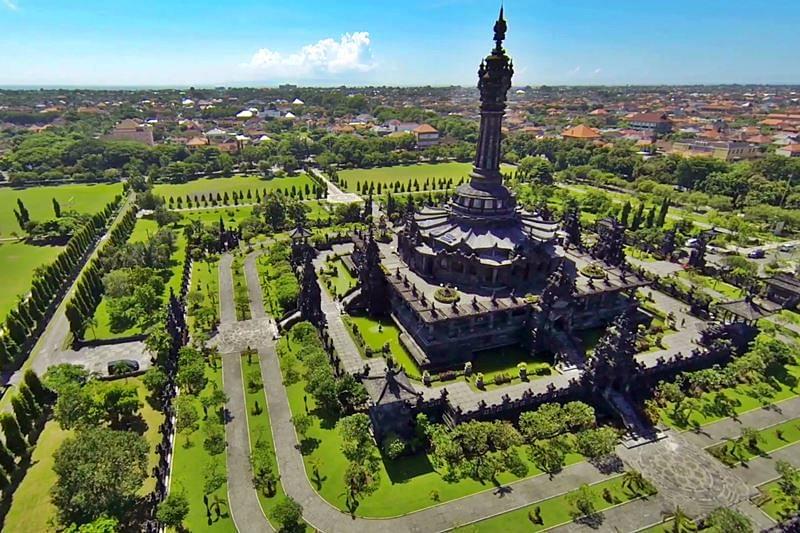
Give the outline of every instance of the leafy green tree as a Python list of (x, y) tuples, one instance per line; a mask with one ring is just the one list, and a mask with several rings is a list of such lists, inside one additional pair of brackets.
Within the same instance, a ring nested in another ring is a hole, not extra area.
[(55, 452), (53, 468), (57, 479), (51, 490), (51, 498), (63, 523), (80, 523), (92, 521), (102, 516), (123, 517), (136, 504), (138, 492), (148, 474), (148, 445), (143, 437), (133, 432), (97, 428), (81, 431), (65, 440)]
[(566, 499), (572, 508), (571, 513), (574, 518), (594, 515), (596, 511), (594, 503), (594, 496), (591, 489), (588, 485), (583, 484), (575, 491), (567, 495)]
[(547, 440), (536, 443), (530, 445), (530, 455), (533, 462), (538, 468), (551, 476), (561, 471), (565, 463), (565, 452), (562, 446)]
[(28, 445), (21, 431), (17, 421), (13, 414), (9, 413), (2, 413), (0, 416), (0, 425), (2, 428), (7, 447), (18, 457), (24, 457), (27, 453)]
[(302, 506), (289, 496), (285, 496), (282, 500), (276, 504), (271, 513), (272, 518), (278, 522), (281, 526), (281, 531), (291, 531), (296, 528), (302, 518), (302, 514), (303, 510)]
[(27, 369), (24, 374), (24, 381), (34, 395), (37, 401), (42, 405), (48, 402), (52, 397), (52, 392), (44, 386), (39, 377), (33, 370)]
[(149, 393), (151, 397), (155, 397), (160, 393), (164, 391), (168, 383), (168, 378), (164, 371), (159, 367), (155, 366), (148, 369), (142, 377), (142, 381)]
[(252, 471), (253, 473), (253, 484), (256, 489), (262, 491), (266, 496), (271, 497), (275, 495), (277, 488), (278, 475), (275, 470), (274, 465), (275, 459), (271, 443), (265, 439), (259, 438), (256, 443), (250, 457)]
[(181, 530), (183, 522), (189, 511), (189, 502), (183, 490), (178, 491), (172, 490), (166, 499), (159, 504), (157, 509), (156, 518), (165, 526)]
[(68, 528), (63, 531), (66, 533), (117, 533), (119, 530), (119, 522), (116, 518), (110, 517), (102, 516), (89, 523), (81, 524), (71, 524)]
[(611, 454), (619, 440), (619, 436), (616, 430), (608, 426), (604, 426), (599, 428), (586, 430), (577, 434), (576, 443), (577, 451), (588, 458), (599, 458)]
[(716, 509), (705, 519), (704, 524), (713, 528), (717, 531), (728, 533), (751, 533), (753, 530), (750, 520), (745, 516), (734, 509), (730, 508), (721, 507)]

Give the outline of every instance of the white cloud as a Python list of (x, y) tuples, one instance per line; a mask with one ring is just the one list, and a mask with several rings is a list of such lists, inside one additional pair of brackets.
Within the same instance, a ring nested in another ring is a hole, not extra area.
[(290, 76), (298, 78), (325, 77), (350, 72), (366, 72), (374, 67), (370, 46), (370, 36), (368, 32), (345, 33), (338, 42), (332, 38), (323, 39), (313, 44), (305, 45), (297, 52), (286, 54), (266, 48), (259, 49), (245, 66), (271, 76)]
[(13, 11), (17, 11), (19, 10), (19, 6), (15, 0), (2, 0), (3, 5), (9, 10)]
[(579, 73), (581, 71), (581, 67), (582, 66), (578, 65), (569, 72), (571, 75), (575, 75)]
[(593, 71), (593, 75), (597, 75), (601, 73), (602, 71), (602, 69), (601, 68), (597, 68)]

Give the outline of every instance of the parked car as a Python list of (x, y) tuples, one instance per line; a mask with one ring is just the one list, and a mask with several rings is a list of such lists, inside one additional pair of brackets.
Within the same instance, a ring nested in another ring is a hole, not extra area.
[(784, 252), (790, 252), (794, 250), (795, 246), (791, 244), (784, 244), (779, 247), (779, 251)]
[(765, 257), (765, 251), (762, 249), (751, 250), (747, 255), (747, 257), (753, 259), (761, 259)]

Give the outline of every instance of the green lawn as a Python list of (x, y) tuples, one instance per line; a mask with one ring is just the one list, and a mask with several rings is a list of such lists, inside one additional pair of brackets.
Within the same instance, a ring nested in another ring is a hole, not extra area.
[(513, 379), (512, 383), (520, 381), (517, 364), (524, 361), (527, 365), (528, 379), (532, 380), (542, 376), (557, 373), (551, 363), (544, 359), (540, 355), (532, 356), (529, 350), (516, 346), (476, 352), (472, 368), (472, 376), (469, 380), (471, 386), (477, 389), (475, 382), (477, 373), (484, 373), (485, 388), (490, 389), (497, 386), (494, 382), (495, 376), (505, 373)]
[(688, 281), (699, 287), (709, 289), (720, 293), (729, 300), (738, 300), (744, 297), (742, 290), (733, 285), (720, 280), (691, 271), (678, 271), (674, 276)]
[[(356, 192), (356, 183), (367, 181), (386, 185), (398, 182), (407, 188), (409, 183), (416, 179), (419, 183), (421, 192), (425, 180), (429, 178), (438, 180), (452, 178), (455, 187), (461, 178), (468, 180), (474, 166), (470, 163), (446, 162), (448, 163), (402, 165), (367, 169), (349, 169), (338, 172), (340, 187), (351, 192)], [(510, 170), (509, 166), (503, 164), (503, 170)], [(438, 183), (436, 188), (430, 186), (428, 190), (438, 190)]]
[[(171, 485), (170, 490), (184, 490), (188, 499), (190, 508), (184, 524), (189, 531), (235, 532), (236, 530), (227, 505), (227, 482), (209, 496), (210, 503), (217, 497), (224, 503), (221, 507), (222, 513), (218, 520), (213, 512), (209, 524), (204, 503), (204, 472), (207, 464), (213, 461), (218, 462), (220, 471), (225, 472), (226, 468), (225, 452), (212, 457), (203, 446), (203, 426), (205, 422), (201, 420), (199, 429), (190, 435), (180, 434), (175, 437)], [(222, 381), (221, 364), (216, 369), (207, 364), (206, 375), (209, 380), (205, 391), (195, 398), (195, 408), (202, 419), (203, 411), (199, 396), (206, 394), (213, 387), (223, 388)], [(214, 412), (208, 416), (217, 416)], [(187, 442), (191, 443), (187, 448)]]
[[(335, 268), (336, 272), (334, 275), (327, 274), (321, 276), (321, 280), (334, 298), (339, 295), (343, 295), (351, 288), (356, 285), (357, 280), (348, 270), (341, 259), (337, 259), (332, 261), (326, 261), (325, 265), (326, 273)], [(330, 280), (330, 286), (327, 285)]]
[(400, 331), (392, 319), (375, 319), (364, 316), (352, 316), (345, 319), (357, 327), (369, 347), (374, 351), (380, 351), (387, 342), (392, 356), (406, 372), (408, 376), (418, 380), (422, 378), (422, 373), (414, 360), (399, 340)]
[(760, 505), (760, 509), (777, 522), (779, 522), (793, 515), (800, 509), (790, 506), (784, 498), (783, 492), (778, 484), (778, 480), (775, 480), (758, 487), (759, 491), (768, 497), (764, 503)]
[(10, 508), (5, 520), (4, 529), (8, 531), (54, 531), (57, 529), (50, 523), (55, 520), (56, 508), (51, 504), (49, 491), (55, 482), (55, 474), (52, 469), (54, 462), (53, 455), (64, 440), (71, 435), (71, 431), (62, 430), (56, 421), (51, 420), (46, 423), (32, 456), (32, 465), (14, 493), (10, 504)]
[[(569, 501), (569, 496), (576, 491), (534, 503), (531, 505), (471, 524), (457, 530), (464, 532), (490, 532), (541, 531), (572, 522), (577, 508)], [(622, 505), (630, 501), (637, 499), (641, 496), (633, 493), (622, 486), (623, 476), (619, 476), (590, 486), (594, 508), (597, 513), (617, 505)], [(534, 515), (536, 507), (540, 508), (541, 524), (535, 523), (529, 518)], [(457, 522), (457, 516), (453, 520)]]
[[(730, 466), (749, 461), (754, 458), (760, 456), (768, 456), (769, 453), (800, 441), (800, 420), (796, 419), (763, 429), (758, 432), (762, 440), (757, 443), (757, 450), (752, 450), (746, 446), (741, 447), (736, 458), (727, 453), (721, 460)], [(710, 453), (719, 459), (713, 451), (717, 450), (721, 451), (725, 449), (731, 451), (733, 447), (732, 442), (724, 442), (707, 449)], [(779, 431), (781, 434), (779, 438)]]
[[(384, 458), (381, 464), (380, 485), (374, 493), (362, 499), (356, 511), (357, 516), (376, 518), (396, 516), (409, 513), (444, 502), (486, 490), (495, 490), (494, 484), (465, 479), (454, 483), (446, 482), (436, 470), (425, 453), (402, 457), (394, 461)], [(308, 400), (308, 411), (313, 415), (313, 424), (306, 437), (310, 444), (304, 459), (307, 472), (312, 472), (314, 463), (318, 463), (321, 481), (317, 483), (312, 479), (312, 484), (325, 500), (334, 506), (346, 512), (344, 477), (347, 462), (341, 452), (341, 437), (335, 426), (335, 420), (318, 410), (313, 398), (304, 391), (305, 381), (301, 380), (287, 386), (287, 393), (293, 415), (305, 413), (304, 398)], [(525, 450), (520, 450), (520, 456), (529, 468), (529, 476), (541, 475), (540, 471), (529, 461)], [(498, 481), (504, 485), (519, 480), (509, 473), (498, 475)], [(567, 465), (582, 461), (584, 457), (570, 452), (565, 459)], [(284, 337), (280, 342), (280, 352), (289, 350)], [(297, 364), (302, 376), (302, 363)], [(438, 492), (438, 499), (433, 498)]]
[(35, 246), (19, 242), (8, 242), (0, 244), (0, 265), (4, 266), (3, 280), (0, 286), (0, 320), (4, 319), (8, 312), (15, 307), (19, 296), (25, 296), (30, 290), (34, 270), (40, 266), (52, 263), (64, 247), (52, 246)]
[(54, 218), (52, 201), (54, 197), (59, 202), (62, 212), (73, 211), (92, 214), (101, 211), (117, 195), (122, 193), (122, 187), (120, 183), (114, 184), (75, 184), (55, 186), (45, 186), (23, 189), (0, 187), (0, 238), (23, 234), (13, 212), (17, 207), (17, 199), (21, 199), (29, 213), (32, 220), (44, 220)]
[[(279, 471), (274, 453), (274, 443), (266, 398), (263, 386), (254, 391), (248, 387), (248, 375), (253, 374), (261, 376), (260, 364), (258, 355), (253, 355), (249, 363), (247, 356), (242, 356), (241, 362), (247, 413), (247, 420), (251, 450), (259, 440), (268, 441), (273, 451), (273, 468), (276, 473)], [(256, 491), (262, 508), (267, 517), (271, 517), (272, 511), (285, 494), (280, 480), (277, 484), (276, 493), (269, 497), (261, 491)], [(306, 527), (307, 531), (312, 532), (314, 528)]]
[[(220, 177), (216, 178), (203, 178), (179, 184), (157, 184), (154, 188), (155, 193), (167, 199), (171, 196), (177, 200), (178, 195), (184, 197), (184, 207), (185, 205), (185, 196), (198, 197), (202, 195), (217, 194), (223, 195), (227, 192), (230, 196), (234, 191), (246, 194), (249, 189), (252, 197), (258, 189), (263, 195), (264, 191), (279, 189), (284, 192), (289, 192), (293, 186), (297, 190), (302, 190), (305, 196), (305, 185), (312, 189), (314, 184), (308, 176), (304, 174), (294, 176), (281, 178), (265, 179), (259, 176), (244, 176), (238, 175), (227, 178)], [(255, 202), (254, 196), (250, 201)], [(248, 202), (246, 198), (242, 203)]]
[[(12, 497), (10, 509), (5, 521), (4, 530), (11, 531), (55, 531), (56, 508), (51, 504), (49, 492), (56, 480), (53, 470), (53, 455), (65, 439), (74, 432), (62, 430), (56, 420), (49, 420), (40, 435), (32, 456), (32, 464)], [(140, 378), (127, 378), (125, 382), (136, 384), (139, 394), (139, 398), (143, 406), (139, 412), (144, 423), (141, 429), (150, 449), (149, 470), (157, 464), (158, 458), (155, 448), (162, 438), (158, 428), (164, 419), (164, 415), (150, 406), (146, 400), (147, 392)], [(149, 476), (140, 491), (141, 496), (149, 493), (155, 486), (155, 479)]]
[[(662, 422), (669, 426), (681, 429), (685, 429), (693, 425), (705, 425), (720, 420), (724, 417), (709, 410), (716, 392), (703, 393), (700, 399), (701, 408), (689, 415), (690, 424), (684, 427), (677, 424), (670, 415), (673, 405), (669, 404), (660, 409)], [(800, 365), (796, 363), (786, 366), (784, 375), (773, 376), (773, 389), (775, 393), (773, 397), (766, 399), (767, 404), (774, 404), (797, 396), (800, 392), (797, 385), (791, 386), (792, 380), (800, 382)], [(722, 390), (728, 397), (740, 403), (735, 409), (736, 414), (741, 414), (745, 412), (764, 407), (764, 403), (754, 394), (752, 386), (741, 384), (735, 387)]]

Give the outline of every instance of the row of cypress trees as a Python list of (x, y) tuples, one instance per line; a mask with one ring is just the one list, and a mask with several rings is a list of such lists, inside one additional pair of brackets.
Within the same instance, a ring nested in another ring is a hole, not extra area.
[(10, 496), (10, 487), (20, 466), (28, 456), (42, 428), (42, 423), (45, 419), (44, 414), (49, 408), (55, 398), (53, 392), (46, 387), (32, 370), (28, 369), (11, 400), (12, 412), (7, 412), (0, 414), (0, 428), (4, 437), (0, 444), (0, 487), (4, 500)]
[(32, 280), (30, 293), (19, 301), (16, 307), (7, 314), (0, 335), (0, 369), (17, 368), (24, 355), (23, 344), (48, 319), (47, 311), (61, 290), (71, 278), (76, 268), (80, 267), (82, 258), (95, 240), (104, 230), (110, 218), (123, 197), (118, 196), (102, 210), (91, 217), (71, 238), (66, 247), (53, 262), (36, 270)]
[(109, 255), (113, 249), (125, 244), (130, 236), (136, 223), (136, 207), (131, 204), (118, 223), (109, 233), (108, 238), (95, 256), (84, 270), (79, 280), (75, 291), (66, 306), (65, 312), (68, 319), (73, 340), (80, 340), (88, 325), (88, 321), (93, 317), (96, 307), (100, 303), (104, 290), (102, 280), (104, 274), (103, 259)]

